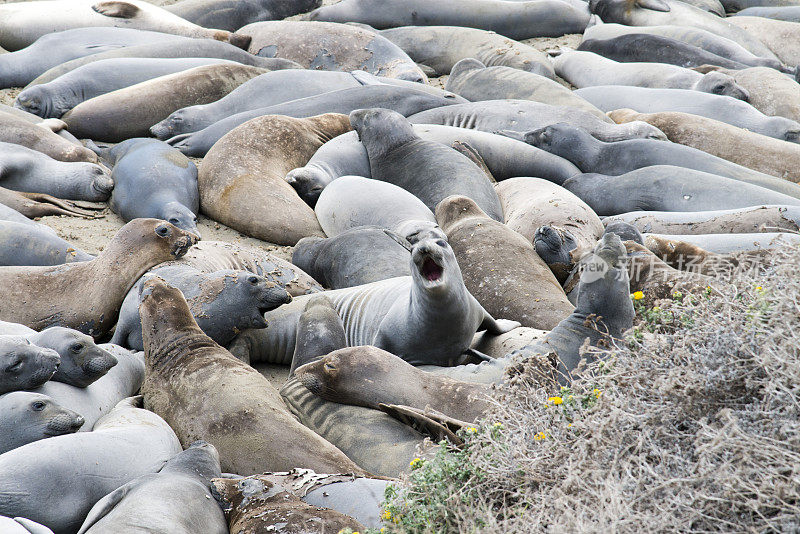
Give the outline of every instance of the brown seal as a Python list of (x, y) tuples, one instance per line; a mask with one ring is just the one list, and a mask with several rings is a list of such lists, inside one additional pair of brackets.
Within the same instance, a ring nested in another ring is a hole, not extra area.
[(45, 154), (56, 160), (67, 162), (83, 162), (98, 163), (97, 154), (87, 148), (74, 144), (53, 132), (66, 128), (66, 124), (57, 119), (50, 119), (36, 124), (11, 114), (0, 111), (0, 142), (7, 142), (21, 145)]
[(303, 237), (324, 235), (313, 210), (304, 202), (284, 178), (289, 171), (305, 165), (322, 144), (351, 129), (348, 116), (340, 114), (325, 114), (301, 119), (278, 115), (267, 115), (253, 119), (230, 131), (213, 146), (204, 159), (198, 179), (202, 211), (211, 218), (248, 235), (273, 243), (293, 246)]
[(474, 421), (490, 407), (486, 397), (490, 389), (483, 385), (459, 381), (425, 372), (409, 364), (397, 356), (373, 346), (358, 346), (337, 350), (315, 361), (300, 366), (295, 372), (297, 379), (311, 392), (329, 401), (378, 409), (381, 404), (403, 405), (422, 410), (434, 409), (452, 418), (470, 422)]
[(160, 263), (181, 257), (196, 241), (197, 237), (164, 221), (153, 219), (135, 219), (120, 229), (102, 253), (91, 261), (50, 266), (0, 267), (0, 319), (25, 325), (38, 331), (51, 326), (62, 326), (72, 328), (96, 337), (106, 333), (115, 322), (121, 305), (127, 293), (136, 281), (150, 268)]
[(366, 473), (338, 449), (296, 420), (289, 412), (278, 393), (258, 371), (238, 360), (203, 333), (196, 323), (180, 290), (171, 287), (156, 276), (142, 285), (140, 310), (147, 372), (142, 389), (146, 407), (163, 417), (175, 431), (184, 447), (197, 440), (204, 440), (214, 445), (218, 450), (223, 471), (246, 475), (304, 467), (323, 473)]
[(628, 257), (628, 268), (630, 279), (630, 290), (632, 294), (641, 291), (646, 304), (651, 305), (658, 299), (672, 299), (676, 292), (687, 293), (707, 287), (712, 279), (698, 272), (687, 272), (676, 269), (665, 262), (647, 248), (633, 241), (625, 241), (625, 245)]
[(491, 316), (519, 321), (523, 326), (544, 329), (551, 329), (572, 312), (574, 308), (567, 298), (558, 281), (527, 240), (503, 224), (492, 219), (481, 210), (474, 201), (466, 197), (453, 195), (442, 200), (436, 208), (436, 220), (446, 234), (460, 266), (466, 287)]
[[(78, 206), (75, 202), (58, 198), (42, 193), (22, 193), (0, 187), (0, 204), (12, 209), (31, 219), (48, 215), (66, 215), (93, 218), (97, 216), (95, 212), (103, 208), (95, 209), (94, 205), (82, 204), (90, 209)], [(103, 206), (99, 204), (95, 206)]]
[(800, 145), (770, 137), (709, 118), (687, 113), (677, 112), (640, 113), (629, 109), (621, 109), (607, 113), (618, 124), (636, 121), (644, 121), (658, 128), (665, 133), (670, 141), (692, 147), (748, 168), (795, 182), (800, 181)]
[(120, 142), (133, 137), (150, 137), (149, 128), (167, 117), (176, 110), (190, 106), (210, 103), (220, 99), (248, 80), (269, 71), (267, 69), (237, 64), (224, 63), (203, 66), (149, 80), (84, 101), (65, 114), (62, 118), (71, 133), (77, 137), (110, 142)]
[(336, 533), (348, 528), (353, 532), (365, 531), (364, 526), (353, 518), (331, 509), (312, 506), (304, 502), (292, 492), (270, 480), (268, 476), (257, 475), (239, 479), (213, 479), (211, 486), (212, 492), (220, 503), (228, 519), (231, 534), (322, 533)]

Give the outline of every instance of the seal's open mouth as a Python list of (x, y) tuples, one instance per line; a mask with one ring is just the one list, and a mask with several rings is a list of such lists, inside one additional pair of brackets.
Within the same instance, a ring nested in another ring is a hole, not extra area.
[(438, 281), (441, 277), (443, 273), (443, 268), (434, 260), (430, 257), (427, 257), (422, 264), (420, 268), (420, 273), (426, 280), (431, 281)]

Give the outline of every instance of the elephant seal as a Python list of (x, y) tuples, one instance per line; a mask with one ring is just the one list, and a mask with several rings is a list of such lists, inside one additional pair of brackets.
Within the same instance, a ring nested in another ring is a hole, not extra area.
[(22, 336), (0, 336), (0, 367), (3, 371), (0, 377), (0, 394), (21, 390), (35, 389), (51, 379), (60, 364), (60, 358), (57, 352), (51, 349), (36, 346)]
[(182, 257), (177, 261), (164, 264), (164, 266), (175, 265), (185, 265), (195, 268), (204, 273), (210, 273), (221, 270), (244, 270), (266, 278), (270, 281), (282, 286), (292, 297), (321, 291), (323, 288), (307, 274), (289, 262), (260, 249), (226, 242), (211, 242), (205, 241), (194, 246)]
[(217, 28), (233, 32), (246, 25), (260, 21), (279, 20), (301, 13), (307, 12), (320, 6), (322, 0), (303, 0), (288, 2), (276, 0), (181, 0), (173, 4), (163, 7), (168, 11), (192, 23), (208, 28)]
[(75, 59), (58, 65), (43, 73), (28, 84), (28, 87), (50, 82), (71, 71), (87, 64), (108, 59), (131, 58), (156, 58), (160, 59), (179, 58), (213, 58), (229, 60), (238, 63), (270, 70), (291, 69), (301, 68), (295, 62), (279, 59), (257, 57), (227, 43), (205, 39), (193, 39), (185, 38), (176, 41), (160, 42), (154, 42), (113, 50)]
[(647, 87), (686, 89), (724, 95), (743, 100), (749, 101), (749, 92), (737, 84), (733, 77), (714, 71), (704, 74), (678, 66), (661, 63), (648, 63), (632, 62), (620, 63), (591, 52), (571, 51), (558, 55), (554, 62), (554, 67), (559, 76), (578, 88), (599, 85), (626, 85)]
[(668, 25), (685, 26), (703, 29), (734, 41), (738, 43), (755, 55), (773, 59), (777, 59), (776, 55), (754, 35), (732, 24), (730, 19), (725, 19), (678, 0), (636, 0), (632, 3), (627, 0), (593, 0), (588, 4), (591, 12), (599, 16), (603, 22), (617, 23), (632, 26), (649, 26)]
[[(410, 262), (411, 276), (394, 278), (360, 286), (325, 292), (334, 304), (343, 321), (349, 346), (373, 345), (388, 351), (414, 364), (428, 364), (447, 365), (459, 359), (468, 348), (476, 331), (485, 329), (494, 334), (500, 334), (520, 325), (514, 321), (493, 318), (466, 289), (453, 249), (442, 238), (428, 237), (413, 244)], [(240, 335), (236, 342), (248, 346), (252, 360), (289, 365), (295, 347), (297, 321), (309, 297), (298, 297), (291, 303), (265, 315), (270, 327), (264, 330), (246, 332)], [(451, 325), (445, 333), (440, 329), (441, 324)]]
[(449, 196), (436, 207), (436, 218), (447, 237), (460, 267), (466, 288), (492, 316), (512, 319), (524, 326), (542, 329), (551, 329), (572, 312), (573, 306), (567, 299), (560, 284), (546, 264), (540, 259), (530, 242), (500, 222), (491, 220), (472, 200), (462, 196)]
[(644, 113), (669, 111), (690, 113), (714, 119), (758, 133), (786, 141), (800, 142), (800, 123), (781, 117), (768, 117), (747, 103), (730, 97), (679, 89), (661, 89), (624, 86), (596, 86), (575, 90), (578, 94), (606, 112), (618, 109), (629, 108)]
[(734, 16), (738, 17), (742, 16), (753, 17), (759, 17), (783, 21), (796, 23), (800, 22), (800, 6), (794, 5), (785, 5), (781, 6), (759, 6), (749, 7), (735, 13)]
[(662, 211), (693, 211), (743, 208), (761, 204), (800, 205), (800, 199), (755, 185), (700, 171), (665, 165), (651, 165), (617, 176), (607, 176), (603, 174), (591, 173), (576, 176), (564, 182), (564, 187), (582, 199), (600, 216), (613, 215), (639, 210)]
[(407, 54), (389, 40), (371, 31), (356, 26), (326, 22), (288, 21), (263, 21), (244, 26), (237, 33), (252, 38), (248, 51), (259, 56), (288, 59), (299, 63), (303, 68), (342, 71), (364, 70), (376, 75), (423, 83), (427, 81), (426, 76)]
[(744, 88), (752, 95), (748, 102), (765, 115), (783, 117), (796, 121), (800, 121), (800, 86), (795, 79), (791, 79), (778, 71), (767, 67), (752, 67), (732, 72), (726, 71), (724, 73), (733, 77), (737, 84)]
[(493, 31), (508, 38), (519, 40), (537, 37), (557, 37), (572, 33), (582, 33), (589, 21), (589, 15), (586, 9), (566, 2), (519, 2), (507, 3), (495, 0), (441, 0), (434, 5), (423, 0), (390, 0), (345, 0), (336, 4), (319, 8), (306, 15), (307, 20), (339, 22), (356, 22), (366, 24), (378, 29), (407, 26), (448, 26), (469, 27)]
[(207, 65), (232, 62), (223, 59), (205, 58), (137, 58), (115, 58), (92, 62), (70, 71), (50, 82), (34, 85), (25, 89), (17, 95), (14, 106), (44, 118), (59, 118), (77, 105), (92, 98), (155, 78), (172, 74)]
[(117, 359), (112, 354), (95, 344), (94, 340), (89, 336), (68, 328), (58, 327), (51, 327), (36, 333), (29, 334), (25, 336), (30, 342), (37, 346), (54, 350), (59, 354), (60, 362), (58, 369), (50, 380), (63, 383), (79, 388), (85, 388), (106, 374), (117, 364)]
[(8, 220), (0, 220), (0, 265), (9, 266), (56, 265), (68, 263), (93, 260), (93, 257), (57, 236), (49, 227), (38, 223), (30, 224), (20, 223)]
[(42, 153), (17, 144), (0, 142), (0, 182), (5, 188), (32, 193), (43, 193), (76, 200), (102, 201), (107, 199), (113, 187), (113, 183), (106, 170), (95, 163), (58, 161)]
[[(56, 266), (18, 267), (0, 267), (0, 283), (4, 296), (0, 306), (0, 319), (20, 323), (38, 330), (51, 326), (66, 326), (94, 336), (103, 335), (114, 324), (120, 305), (131, 286), (149, 268), (162, 262), (180, 257), (196, 242), (196, 237), (166, 222), (153, 219), (135, 219), (120, 229), (101, 254), (91, 261)], [(30, 300), (35, 295), (47, 295), (46, 298)]]
[(762, 17), (742, 16), (734, 16), (726, 19), (730, 24), (756, 38), (761, 42), (784, 64), (794, 66), (800, 64), (800, 48), (797, 44), (797, 40), (800, 35), (800, 30), (797, 23), (771, 19)]
[(161, 8), (149, 3), (137, 0), (109, 0), (105, 1), (89, 0), (72, 1), (58, 0), (50, 0), (45, 3), (33, 4), (29, 3), (7, 4), (0, 6), (0, 46), (10, 51), (18, 50), (28, 46), (45, 34), (83, 27), (124, 27), (198, 38), (207, 38), (229, 42), (241, 48), (247, 48), (249, 40), (246, 36), (235, 34), (225, 31), (205, 28), (191, 23)]
[(199, 131), (172, 137), (166, 141), (190, 156), (203, 157), (220, 138), (233, 129), (254, 118), (269, 115), (282, 115), (301, 118), (330, 113), (348, 114), (363, 107), (371, 107), (392, 109), (405, 116), (436, 107), (446, 106), (454, 103), (455, 95), (439, 96), (413, 88), (384, 85), (368, 85), (334, 91), (235, 114), (219, 121)]
[(531, 100), (547, 104), (576, 108), (593, 114), (604, 121), (609, 121), (605, 114), (587, 101), (576, 96), (572, 91), (555, 81), (537, 74), (503, 66), (488, 67), (476, 59), (468, 58), (460, 61), (454, 66), (444, 88), (472, 101), (513, 99), (517, 100)]
[(693, 114), (678, 112), (638, 113), (629, 109), (611, 111), (608, 116), (620, 123), (634, 120), (647, 122), (665, 132), (670, 141), (691, 147), (765, 174), (777, 176), (792, 182), (800, 182), (800, 147), (795, 143), (789, 143), (716, 120)]
[(416, 221), (416, 225), (434, 227), (437, 223), (432, 211), (417, 197), (408, 191), (394, 184), (357, 176), (344, 176), (336, 180), (323, 190), (315, 207), (315, 213), (326, 235), (332, 238), (359, 227), (373, 226), (399, 233), (409, 226), (412, 221)]
[(152, 125), (162, 120), (175, 110), (187, 106), (211, 102), (224, 96), (246, 81), (265, 72), (262, 68), (233, 64), (212, 64), (152, 79), (87, 100), (78, 105), (62, 117), (71, 132), (78, 137), (111, 142), (119, 142), (130, 138), (147, 136)]
[(605, 225), (607, 226), (604, 233), (613, 233), (620, 237), (621, 241), (632, 241), (639, 244), (644, 244), (644, 239), (641, 233), (635, 226), (623, 221), (612, 221)]
[(300, 366), (295, 372), (297, 379), (311, 392), (329, 401), (371, 408), (377, 410), (380, 404), (405, 405), (423, 410), (433, 408), (446, 415), (462, 421), (473, 422), (491, 406), (486, 399), (490, 390), (483, 385), (465, 383), (434, 375), (418, 369), (398, 357), (376, 347), (363, 346), (344, 348), (330, 353), (315, 361)]
[(379, 34), (396, 44), (417, 63), (432, 68), (437, 76), (449, 75), (454, 65), (463, 58), (474, 58), (489, 66), (506, 66), (541, 75), (551, 79), (556, 79), (553, 67), (545, 54), (530, 46), (486, 30), (453, 26), (407, 26), (382, 30)]
[(284, 405), (278, 393), (261, 374), (238, 360), (203, 333), (197, 325), (181, 292), (154, 277), (142, 285), (140, 312), (148, 373), (142, 388), (147, 408), (162, 415), (175, 429), (182, 442), (188, 444), (198, 439), (204, 439), (215, 446), (219, 452), (223, 471), (246, 475), (304, 467), (324, 472), (364, 474), (362, 470), (340, 451), (293, 418)]
[(53, 534), (52, 530), (40, 524), (21, 517), (11, 518), (0, 516), (0, 526), (6, 534)]
[(405, 238), (398, 236), (393, 236), (383, 228), (368, 226), (349, 229), (334, 237), (325, 238), (307, 237), (300, 240), (293, 250), (292, 262), (309, 274), (327, 288), (334, 289), (357, 286), (390, 278), (410, 275), (408, 264), (409, 251), (397, 241)]
[[(746, 65), (712, 53), (702, 48), (668, 37), (657, 35), (635, 33), (622, 35), (607, 39), (584, 39), (576, 50), (583, 52), (591, 52), (614, 61), (626, 63), (631, 62), (653, 62), (667, 64), (687, 68), (698, 67), (704, 65), (715, 65), (733, 69), (746, 67)], [(623, 83), (614, 83), (618, 85), (627, 85)]]
[(66, 162), (80, 162), (97, 163), (97, 156), (87, 148), (73, 144), (57, 134), (49, 128), (42, 124), (36, 124), (0, 111), (0, 142), (17, 144), (42, 153), (56, 160)]
[(695, 264), (694, 269), (686, 271), (674, 268), (644, 246), (634, 241), (625, 241), (631, 294), (640, 291), (644, 294), (644, 299), (641, 303), (651, 306), (659, 299), (673, 299), (674, 292), (689, 293), (698, 293), (704, 290), (713, 282), (713, 278), (699, 273)]
[(763, 233), (684, 235), (644, 234), (646, 246), (650, 237), (666, 240), (684, 242), (712, 253), (722, 254), (741, 251), (751, 251), (790, 246), (797, 246), (800, 242), (799, 234), (775, 232), (767, 232)]
[(414, 194), (432, 211), (442, 199), (453, 194), (460, 194), (473, 199), (484, 212), (495, 220), (503, 220), (502, 207), (485, 173), (463, 154), (437, 143), (423, 140), (416, 134), (408, 120), (396, 112), (384, 109), (361, 109), (350, 114), (350, 120), (369, 156), (372, 178), (395, 184)]
[(590, 112), (566, 106), (557, 106), (525, 100), (487, 100), (432, 109), (418, 113), (409, 117), (409, 121), (415, 124), (425, 124), (442, 125), (491, 132), (506, 130), (526, 131), (533, 130), (561, 122), (566, 122), (579, 126), (589, 132), (593, 137), (608, 142), (637, 138), (648, 138), (665, 140), (666, 136), (656, 128), (645, 123), (632, 123), (619, 126), (602, 119)]
[[(780, 193), (782, 199), (787, 195), (800, 199), (800, 189), (797, 185), (782, 179), (752, 170), (684, 145), (639, 139), (607, 143), (597, 140), (579, 128), (563, 123), (525, 134), (526, 140), (535, 146), (554, 153), (571, 161), (583, 171), (618, 176), (634, 170), (657, 165), (677, 165), (683, 168), (713, 174)], [(773, 203), (785, 203), (779, 200)]]
[(399, 473), (408, 471), (410, 461), (418, 455), (417, 451), (425, 437), (409, 426), (378, 410), (328, 401), (312, 393), (293, 375), (293, 371), (302, 365), (319, 360), (323, 356), (346, 346), (347, 342), (343, 325), (331, 300), (324, 296), (313, 296), (305, 305), (297, 323), (296, 342), (291, 362), (290, 376), (279, 392), (291, 412), (305, 425), (340, 449), (352, 460), (374, 475), (396, 477)]
[(725, 210), (685, 212), (646, 211), (633, 211), (605, 218), (604, 224), (611, 224), (616, 221), (624, 221), (634, 226), (642, 232), (649, 232), (661, 234), (759, 233), (772, 231), (787, 232), (800, 232), (800, 208), (793, 206), (771, 206), (767, 205)]
[(62, 408), (50, 398), (45, 395), (24, 391), (17, 391), (0, 395), (0, 441), (0, 454), (4, 453), (32, 442), (60, 435), (76, 432), (84, 423), (83, 417), (73, 411)]
[[(0, 512), (4, 515), (22, 515), (49, 527), (58, 534), (77, 531), (92, 506), (104, 496), (141, 475), (158, 472), (170, 458), (181, 452), (180, 444), (175, 434), (161, 418), (151, 412), (136, 407), (140, 398), (134, 397), (122, 401), (96, 424), (94, 431), (63, 435), (31, 443), (0, 455)], [(23, 496), (47, 496), (50, 506), (40, 506), (36, 499)], [(71, 458), (68, 466), (64, 466), (64, 458)]]
[(267, 534), (273, 532), (358, 532), (366, 529), (359, 521), (335, 510), (313, 506), (306, 503), (292, 493), (274, 482), (266, 480), (263, 475), (237, 479), (215, 479), (212, 484), (212, 490), (228, 516), (230, 533), (238, 533)]
[(96, 210), (85, 209), (70, 201), (61, 199), (42, 193), (21, 193), (0, 187), (0, 207), (3, 219), (30, 225), (37, 224), (29, 219), (49, 215), (61, 215), (76, 216), (91, 219), (96, 217)]
[(136, 218), (151, 218), (165, 220), (185, 231), (199, 235), (196, 224), (199, 207), (198, 174), (195, 164), (181, 153), (165, 143), (154, 139), (133, 138), (106, 149), (94, 148), (105, 163), (112, 167), (111, 177), (115, 183), (110, 200), (110, 208), (127, 222)]
[(206, 157), (200, 171), (198, 181), (202, 211), (211, 218), (248, 235), (276, 244), (293, 245), (303, 237), (324, 235), (311, 209), (304, 203), (284, 178), (289, 171), (305, 164), (322, 144), (351, 128), (346, 115), (325, 114), (301, 119), (276, 115), (269, 115), (253, 119), (234, 129), (213, 146)]
[(211, 534), (228, 534), (228, 527), (223, 513), (210, 492), (211, 479), (221, 476), (219, 454), (211, 444), (199, 440), (169, 460), (158, 473), (145, 474), (118, 488), (101, 499), (91, 509), (77, 534), (89, 534), (158, 531), (166, 529), (172, 534), (189, 534), (200, 532)]
[(135, 350), (144, 350), (139, 312), (139, 294), (141, 286), (150, 278), (157, 277), (180, 290), (186, 298), (193, 315), (204, 333), (221, 345), (227, 345), (241, 331), (251, 328), (267, 328), (263, 314), (291, 301), (291, 296), (278, 284), (269, 281), (265, 278), (243, 270), (223, 270), (207, 273), (186, 265), (174, 264), (156, 268), (145, 275), (131, 288), (121, 306), (118, 321), (111, 342)]
[(42, 35), (32, 44), (18, 51), (0, 55), (0, 87), (23, 87), (48, 70), (71, 60), (95, 54), (150, 42), (174, 42), (185, 38), (171, 34), (127, 28), (113, 28), (90, 27), (74, 29)]
[(51, 380), (34, 390), (35, 393), (46, 395), (63, 408), (71, 410), (81, 415), (86, 423), (80, 428), (79, 432), (88, 432), (92, 430), (98, 420), (112, 410), (117, 403), (126, 398), (137, 393), (144, 379), (145, 370), (142, 352), (134, 353), (116, 345), (108, 344), (101, 344), (100, 348), (113, 355), (117, 362), (108, 372), (87, 386), (82, 388)]

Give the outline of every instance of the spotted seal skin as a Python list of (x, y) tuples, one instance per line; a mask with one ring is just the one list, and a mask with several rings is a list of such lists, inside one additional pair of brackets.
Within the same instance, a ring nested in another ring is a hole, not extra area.
[(55, 350), (60, 356), (61, 363), (51, 380), (80, 388), (85, 388), (109, 372), (118, 362), (116, 357), (96, 344), (91, 337), (78, 331), (62, 327), (50, 327), (38, 333), (25, 335), (27, 339), (32, 343), (38, 346)]
[[(101, 254), (91, 261), (56, 266), (14, 267), (0, 267), (0, 286), (5, 297), (0, 304), (0, 319), (23, 324), (37, 330), (52, 326), (66, 326), (94, 336), (101, 336), (113, 326), (120, 306), (130, 287), (150, 268), (160, 263), (180, 257), (196, 242), (196, 237), (166, 222), (153, 219), (134, 219), (118, 231)], [(39, 294), (43, 297), (31, 299)]]
[(363, 70), (376, 75), (423, 83), (427, 82), (427, 77), (407, 54), (389, 40), (371, 31), (356, 26), (326, 22), (288, 21), (266, 21), (253, 23), (241, 28), (238, 33), (252, 38), (248, 51), (259, 56), (280, 58), (292, 60), (309, 69), (342, 71)]
[(91, 260), (93, 257), (57, 236), (49, 227), (37, 223), (29, 224), (7, 220), (0, 220), (0, 265), (11, 266), (56, 265)]
[(182, 0), (163, 8), (182, 18), (200, 26), (208, 28), (217, 28), (233, 32), (246, 25), (260, 21), (279, 20), (301, 13), (307, 12), (317, 8), (321, 5), (321, 0), (300, 0), (288, 2), (281, 0)]
[(113, 188), (113, 183), (106, 170), (95, 163), (58, 161), (42, 153), (17, 144), (0, 142), (0, 183), (6, 188), (25, 192), (50, 194), (57, 197), (75, 200), (102, 201), (108, 198)]
[(196, 224), (199, 209), (198, 172), (194, 163), (181, 153), (165, 143), (154, 139), (133, 138), (106, 149), (94, 148), (108, 166), (112, 167), (111, 176), (115, 184), (110, 200), (110, 208), (127, 222), (136, 218), (151, 218), (165, 220), (187, 232), (199, 235)]
[(219, 344), (225, 346), (241, 331), (252, 328), (266, 328), (265, 313), (291, 301), (291, 296), (280, 285), (247, 271), (237, 270), (223, 270), (206, 273), (185, 265), (172, 265), (154, 269), (141, 278), (131, 289), (123, 301), (114, 335), (111, 342), (135, 350), (144, 350), (139, 312), (139, 292), (142, 285), (151, 278), (158, 277), (181, 291), (189, 303), (190, 309), (201, 330)]
[(764, 205), (728, 210), (720, 210), (684, 212), (646, 211), (635, 211), (604, 218), (604, 224), (609, 225), (617, 221), (624, 221), (634, 226), (642, 232), (649, 232), (661, 234), (700, 234), (723, 233), (760, 233), (773, 231), (792, 232), (800, 232), (800, 209), (796, 206)]
[(60, 358), (57, 352), (51, 349), (36, 346), (22, 336), (0, 336), (0, 367), (3, 371), (0, 375), (0, 394), (14, 391), (35, 389), (51, 379), (60, 364)]
[(800, 188), (787, 180), (757, 172), (687, 146), (641, 139), (606, 143), (597, 140), (581, 129), (567, 124), (561, 123), (525, 134), (526, 140), (535, 146), (554, 153), (571, 161), (584, 171), (617, 176), (642, 168), (664, 165), (672, 166), (676, 164), (683, 168), (717, 175), (769, 190), (761, 195), (767, 195), (773, 192), (780, 193), (783, 199), (786, 195), (800, 199)]
[(220, 476), (220, 462), (216, 449), (210, 444), (198, 440), (169, 460), (159, 472), (140, 476), (103, 497), (91, 509), (77, 534), (109, 534), (123, 532), (136, 532), (156, 531), (166, 528), (173, 534), (190, 534), (201, 531), (210, 534), (228, 534), (228, 526), (222, 511), (212, 496), (210, 489), (211, 479)]
[(0, 454), (4, 453), (32, 442), (60, 435), (76, 432), (84, 423), (83, 417), (72, 411), (61, 407), (49, 397), (41, 394), (23, 391), (17, 391), (0, 395)]

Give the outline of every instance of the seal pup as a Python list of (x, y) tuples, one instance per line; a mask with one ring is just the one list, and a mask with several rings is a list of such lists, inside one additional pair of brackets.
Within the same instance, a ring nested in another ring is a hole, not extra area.
[(32, 333), (25, 336), (31, 343), (40, 347), (52, 349), (58, 353), (60, 358), (60, 365), (51, 380), (80, 388), (85, 388), (103, 376), (118, 363), (116, 357), (96, 344), (93, 338), (78, 331), (62, 327), (51, 327), (36, 333)]
[(160, 266), (147, 273), (131, 288), (121, 306), (118, 321), (111, 342), (136, 350), (144, 350), (139, 312), (139, 294), (142, 284), (152, 277), (159, 277), (183, 292), (195, 319), (202, 330), (218, 344), (225, 346), (241, 331), (251, 328), (267, 328), (263, 314), (291, 301), (291, 297), (282, 286), (263, 277), (244, 270), (223, 270), (206, 273), (187, 265), (177, 263), (172, 265)]
[(617, 221), (624, 221), (634, 226), (642, 232), (650, 232), (662, 234), (759, 233), (772, 231), (789, 232), (800, 232), (800, 209), (796, 206), (754, 206), (740, 209), (684, 212), (646, 211), (634, 211), (604, 218), (603, 223), (607, 225)]
[(31, 193), (41, 193), (74, 200), (101, 201), (107, 200), (113, 188), (113, 182), (104, 168), (94, 163), (58, 161), (45, 154), (18, 144), (0, 142), (0, 184), (9, 189)]
[(492, 316), (512, 319), (524, 326), (542, 329), (551, 329), (572, 312), (573, 307), (562, 290), (561, 285), (548, 267), (537, 254), (531, 243), (502, 223), (491, 219), (471, 200), (462, 196), (449, 196), (436, 207), (436, 217), (456, 257), (467, 289)]
[(167, 144), (153, 139), (133, 138), (106, 149), (93, 146), (93, 150), (112, 168), (111, 177), (115, 184), (110, 200), (110, 208), (126, 222), (136, 218), (149, 218), (166, 220), (175, 226), (192, 234), (199, 235), (196, 224), (199, 208), (198, 175), (197, 167), (186, 156)]
[(296, 377), (309, 391), (329, 401), (366, 407), (378, 410), (380, 404), (405, 405), (422, 410), (434, 409), (460, 421), (473, 422), (491, 406), (486, 399), (490, 389), (481, 385), (461, 382), (427, 373), (409, 364), (400, 358), (375, 347), (363, 346), (345, 348), (330, 353), (317, 360), (298, 367), (295, 372)]
[(147, 407), (166, 418), (185, 445), (202, 438), (218, 449), (223, 470), (245, 475), (303, 467), (325, 472), (365, 474), (362, 470), (335, 447), (294, 419), (285, 406), (278, 393), (260, 373), (238, 360), (203, 333), (197, 325), (181, 292), (157, 278), (152, 278), (142, 285), (140, 309), (147, 373), (142, 389)]
[(211, 480), (221, 475), (219, 456), (215, 448), (209, 443), (198, 441), (166, 462), (158, 473), (145, 474), (118, 488), (101, 499), (92, 507), (77, 534), (114, 534), (124, 532), (168, 532), (172, 534), (193, 534), (199, 532), (210, 534), (228, 534), (228, 527), (223, 513), (210, 491)]
[(324, 235), (312, 209), (303, 202), (284, 178), (289, 171), (305, 164), (322, 144), (340, 134), (350, 130), (350, 123), (345, 115), (325, 114), (303, 119), (274, 115), (256, 118), (234, 129), (213, 146), (207, 155), (201, 168), (198, 181), (202, 211), (211, 218), (248, 235), (276, 244), (293, 245), (303, 237)]
[(0, 265), (8, 266), (60, 265), (60, 264), (92, 260), (94, 257), (79, 249), (70, 243), (55, 235), (52, 229), (44, 225), (27, 220), (20, 215), (27, 223), (6, 220), (0, 215)]
[(51, 349), (34, 345), (24, 337), (15, 335), (13, 336), (0, 336), (0, 368), (2, 372), (0, 376), (0, 394), (21, 390), (35, 389), (51, 379), (60, 364), (60, 357), (57, 352)]
[(23, 391), (16, 391), (0, 395), (0, 454), (4, 453), (32, 442), (60, 435), (76, 432), (84, 423), (83, 417), (76, 413), (60, 406), (49, 397), (38, 393)]
[(230, 63), (207, 65), (151, 79), (86, 100), (73, 108), (62, 117), (70, 132), (80, 138), (88, 138), (99, 141), (120, 142), (133, 137), (146, 137), (149, 133), (149, 128), (176, 110), (187, 106), (212, 102), (221, 98), (246, 81), (265, 72), (262, 68)]
[(472, 198), (487, 215), (498, 221), (503, 219), (502, 208), (490, 181), (484, 172), (463, 154), (437, 143), (423, 140), (414, 131), (409, 121), (397, 112), (375, 108), (356, 110), (350, 114), (350, 121), (368, 152), (372, 178), (395, 184), (412, 193), (422, 200), (429, 209), (433, 210), (442, 199), (453, 194), (459, 194)]
[[(133, 397), (119, 402), (114, 409), (100, 420), (93, 431), (63, 435), (30, 443), (0, 455), (0, 514), (24, 516), (47, 526), (58, 534), (76, 532), (93, 505), (107, 494), (142, 475), (159, 471), (169, 459), (181, 452), (180, 444), (174, 432), (158, 415), (138, 407), (141, 397)], [(41, 506), (37, 499), (20, 498), (20, 495), (35, 495), (48, 499), (49, 506)], [(70, 458), (66, 466), (64, 458)]]
[[(0, 319), (23, 324), (37, 330), (53, 326), (65, 326), (95, 336), (101, 336), (113, 326), (120, 306), (129, 289), (150, 267), (182, 256), (196, 241), (197, 237), (166, 222), (153, 219), (135, 219), (121, 228), (99, 256), (91, 261), (55, 266), (15, 267), (0, 267), (0, 283), (4, 296), (0, 305)], [(42, 298), (31, 298), (37, 295), (47, 295)]]
[(84, 147), (73, 144), (57, 134), (43, 123), (36, 124), (4, 112), (0, 112), (0, 142), (17, 144), (42, 153), (56, 160), (66, 162), (80, 162), (97, 163), (97, 156), (90, 150)]

